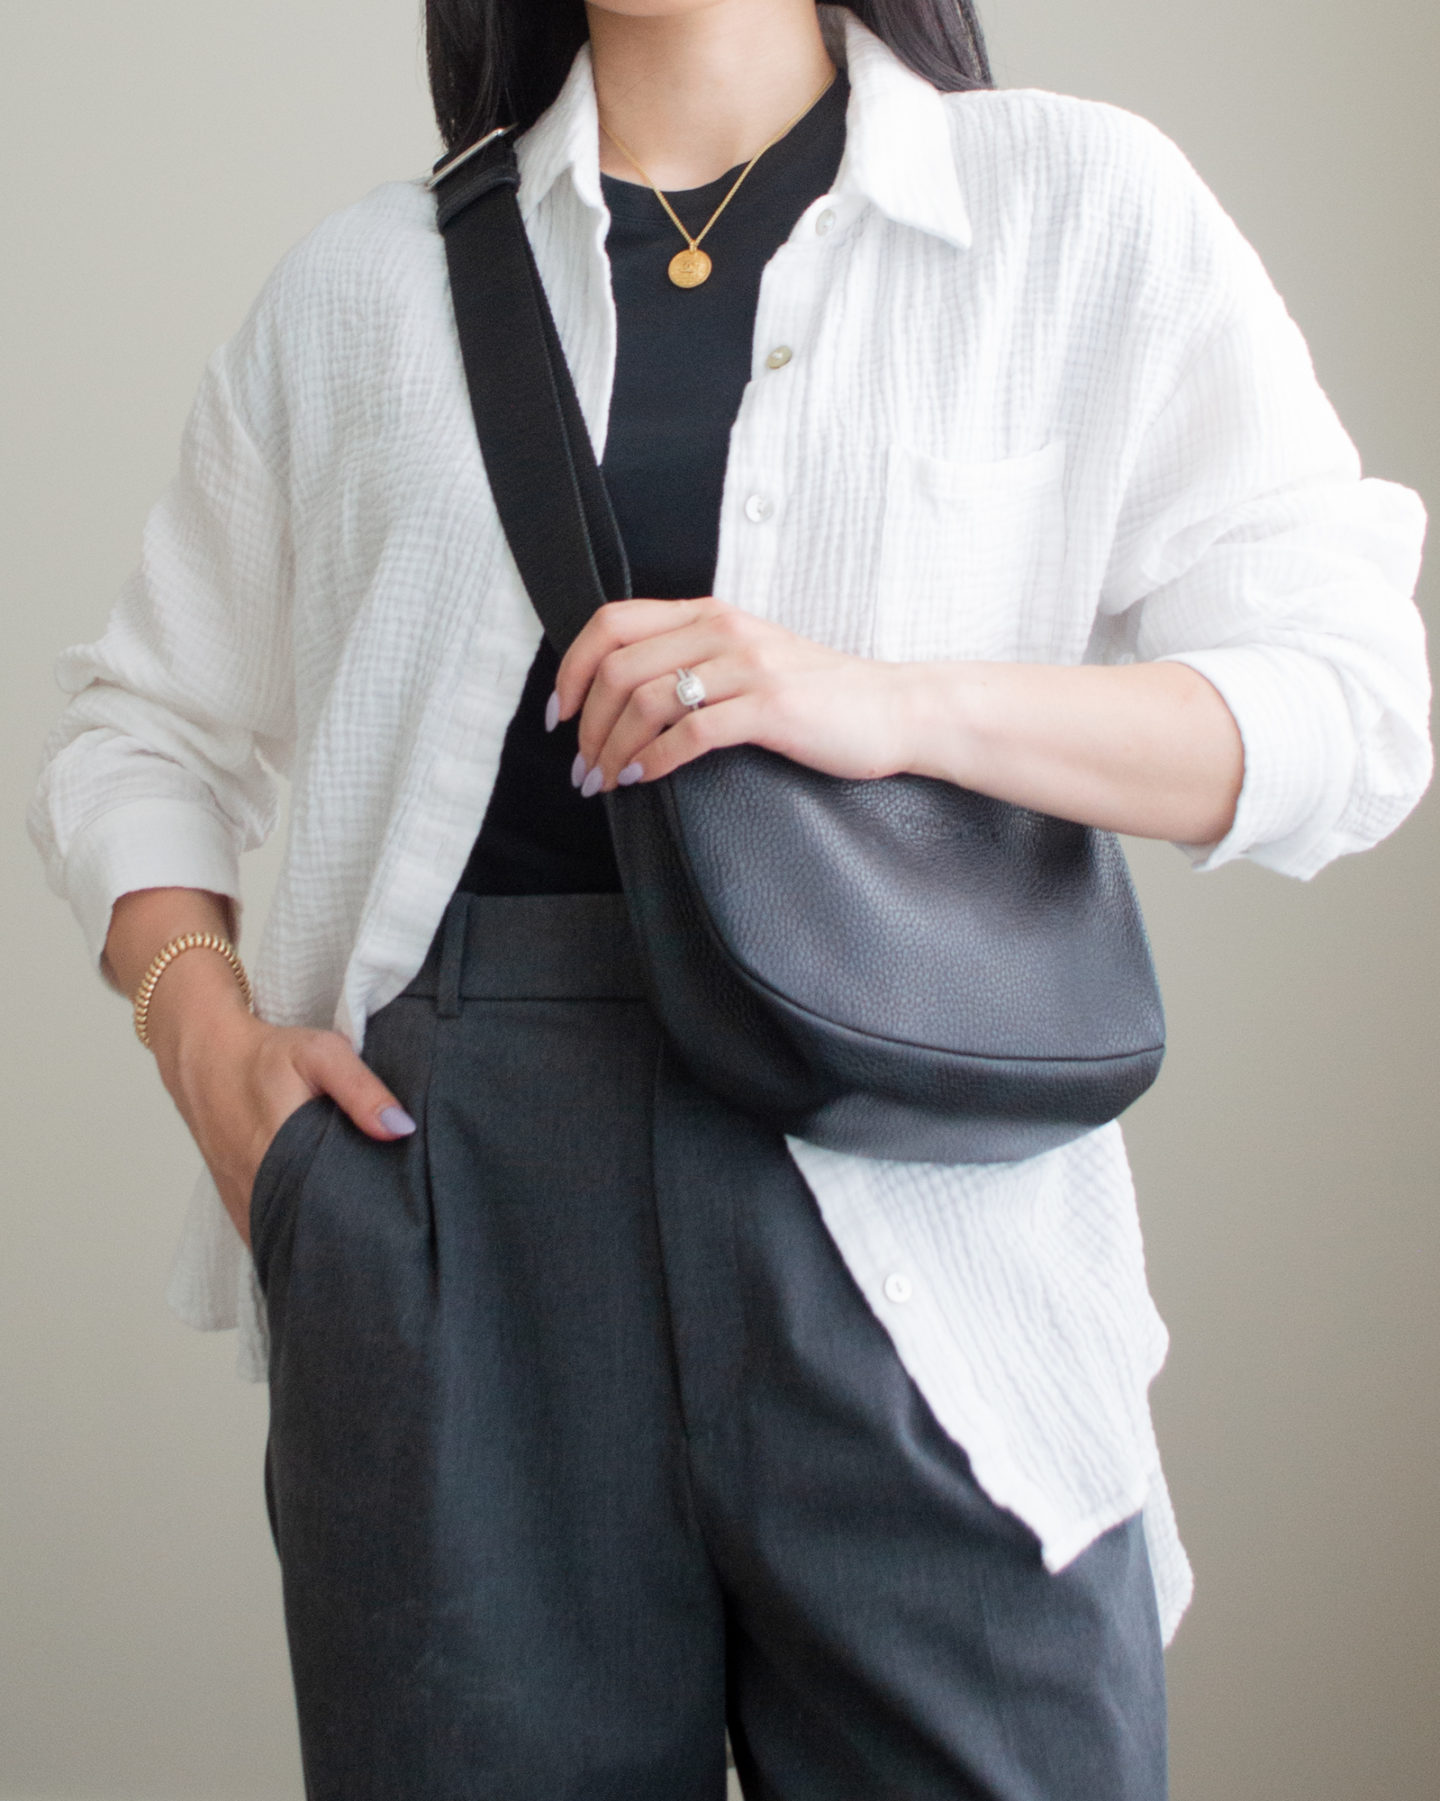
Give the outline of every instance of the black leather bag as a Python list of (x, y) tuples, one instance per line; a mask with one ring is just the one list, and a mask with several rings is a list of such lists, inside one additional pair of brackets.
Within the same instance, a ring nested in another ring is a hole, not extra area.
[[(1115, 1117), (1155, 1080), (1164, 1050), (1163, 1014), (1144, 930), (1122, 850), (1114, 837), (924, 777), (837, 780), (753, 746), (715, 751), (665, 778), (606, 795), (615, 848), (656, 1011), (679, 1054), (706, 1085), (779, 1128), (822, 1145), (875, 1158), (953, 1162), (1014, 1161), (1047, 1150)], [(629, 595), (627, 562), (516, 201), (518, 169), (506, 134), (499, 134), (434, 176), (459, 335), (487, 477), (516, 563), (549, 638), (562, 655), (598, 604)]]

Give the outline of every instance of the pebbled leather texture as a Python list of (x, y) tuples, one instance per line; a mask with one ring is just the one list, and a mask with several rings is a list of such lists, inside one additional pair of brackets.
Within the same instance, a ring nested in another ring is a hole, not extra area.
[[(832, 1148), (884, 1159), (954, 1162), (1012, 1161), (1038, 1154), (1115, 1118), (1156, 1079), (1164, 1051), (1163, 1013), (1146, 936), (1121, 846), (1114, 837), (922, 777), (842, 782), (750, 746), (714, 752), (661, 781), (607, 794), (610, 825), (652, 1004), (677, 1051), (704, 1084), (777, 1128)], [(471, 164), (463, 198), (438, 189), (458, 326), (483, 457), (508, 541), (547, 634), (562, 654), (596, 606), (629, 593), (627, 564), (508, 177), (514, 153), (502, 140)]]
[(704, 1083), (784, 1130), (839, 1150), (902, 1160), (985, 1163), (1034, 1156), (1116, 1117), (1155, 1081), (1164, 1051), (1164, 1014), (1128, 869), (1116, 838), (920, 777), (845, 783), (752, 746), (715, 752), (664, 781), (610, 795), (611, 826), (656, 1011), (680, 1054)]

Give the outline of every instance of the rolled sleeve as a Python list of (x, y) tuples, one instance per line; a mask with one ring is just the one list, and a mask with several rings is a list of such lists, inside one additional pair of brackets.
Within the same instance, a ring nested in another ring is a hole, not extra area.
[(278, 772), (287, 765), (295, 737), (290, 615), (293, 564), (287, 501), (238, 412), (226, 369), (233, 345), (213, 358), (187, 425), (178, 477), (147, 520), (140, 567), (115, 604), (101, 638), (65, 650), (55, 667), (58, 683), (71, 697), (46, 745), (27, 821), (53, 888), (71, 902), (94, 961), (99, 967), (113, 904), (122, 894), (143, 888), (188, 887), (229, 895), (239, 918), (238, 856), (267, 837), (278, 816)]
[(135, 801), (103, 811), (75, 836), (64, 862), (63, 887), (81, 928), (93, 963), (100, 964), (115, 902), (125, 893), (160, 887), (181, 887), (218, 893), (232, 899), (238, 932), (240, 909), (239, 863), (234, 833), (209, 809), (180, 801), (161, 798)]
[(1323, 847), (1345, 807), (1354, 778), (1355, 745), (1344, 695), (1331, 669), (1302, 651), (1251, 645), (1234, 649), (1185, 652), (1159, 660), (1190, 665), (1212, 685), (1233, 714), (1245, 755), (1245, 775), (1231, 828), (1217, 844), (1180, 846), (1197, 870), (1217, 869), (1237, 857), (1249, 857), (1287, 875), (1310, 876), (1330, 860)]
[(1422, 795), (1433, 769), (1428, 723), (1430, 688), (1423, 624), (1413, 599), (1426, 527), (1425, 508), (1410, 489), (1362, 477), (1358, 455), (1316, 378), (1303, 340), (1250, 248), (1236, 234), (1226, 243), (1231, 304), (1139, 441), (1118, 526), (1101, 609), (1123, 625), (1116, 638), (1135, 659), (1186, 662), (1214, 685), (1235, 717), (1244, 746), (1244, 780), (1232, 829), (1215, 845), (1182, 847), (1201, 871), (1242, 856), (1305, 879), (1337, 856), (1367, 848), (1398, 826)]

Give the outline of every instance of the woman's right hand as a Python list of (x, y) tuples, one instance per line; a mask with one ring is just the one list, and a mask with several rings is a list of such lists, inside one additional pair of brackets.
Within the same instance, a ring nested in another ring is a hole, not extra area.
[(328, 1093), (365, 1134), (386, 1142), (412, 1133), (414, 1124), (394, 1096), (337, 1031), (279, 1027), (256, 1018), (242, 1008), (227, 1010), (219, 1017), (189, 1015), (180, 1030), (158, 1040), (152, 1030), (162, 1077), (198, 1146), (239, 1235), (248, 1247), (250, 1201), (256, 1173), (269, 1145), (290, 1115), (316, 1094)]
[[(367, 1136), (385, 1142), (409, 1135), (416, 1127), (393, 1094), (337, 1031), (274, 1026), (250, 1014), (228, 963), (211, 951), (197, 948), (176, 957), (164, 970), (150, 1001), (146, 1029), (161, 1075), (203, 1156), (239, 1235), (248, 1247), (250, 1198), (259, 1164), (283, 1122), (308, 1099), (326, 1092)], [(129, 892), (115, 902), (102, 965), (114, 986), (133, 998), (147, 967), (164, 944), (183, 933), (212, 931), (228, 938), (234, 935), (229, 903), (223, 896), (191, 889), (154, 889)]]

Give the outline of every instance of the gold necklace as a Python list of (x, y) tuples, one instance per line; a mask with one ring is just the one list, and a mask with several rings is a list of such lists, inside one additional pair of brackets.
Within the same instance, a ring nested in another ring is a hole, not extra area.
[(769, 140), (751, 158), (699, 233), (692, 236), (675, 212), (666, 196), (653, 181), (633, 153), (603, 121), (600, 126), (651, 187), (672, 221), (686, 240), (687, 248), (676, 253), (668, 265), (669, 278), (676, 287), (687, 289), (701, 285), (709, 276), (713, 266), (710, 256), (700, 248), (701, 240), (707, 235), (761, 156), (791, 130), (796, 123), (818, 103), (836, 79), (839, 69), (832, 67), (831, 73), (819, 92)]

